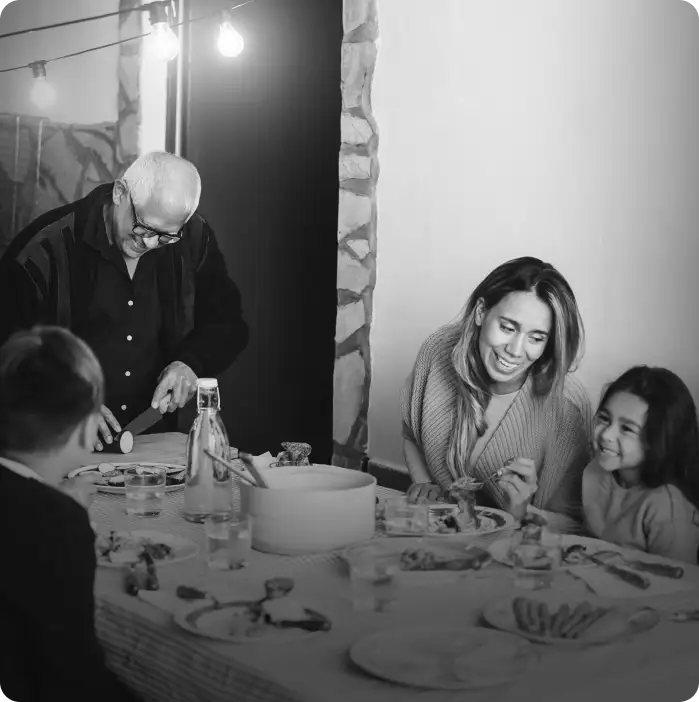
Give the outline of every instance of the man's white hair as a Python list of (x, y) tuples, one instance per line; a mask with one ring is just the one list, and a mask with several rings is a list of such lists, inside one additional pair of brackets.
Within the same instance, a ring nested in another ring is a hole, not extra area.
[(182, 208), (187, 220), (192, 216), (198, 207), (201, 193), (201, 180), (195, 165), (180, 157), (166, 152), (151, 152), (139, 158), (127, 169), (122, 178), (128, 189), (135, 206), (139, 207), (153, 199), (157, 201), (176, 201)]

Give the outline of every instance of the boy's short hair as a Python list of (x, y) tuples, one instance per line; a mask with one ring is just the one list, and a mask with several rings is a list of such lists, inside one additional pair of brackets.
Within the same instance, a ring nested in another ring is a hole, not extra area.
[(100, 364), (90, 347), (83, 341), (66, 329), (54, 326), (36, 326), (29, 330), (17, 332), (0, 349), (0, 450), (25, 452), (49, 450), (62, 447), (79, 424), (102, 407), (104, 394), (104, 379)]

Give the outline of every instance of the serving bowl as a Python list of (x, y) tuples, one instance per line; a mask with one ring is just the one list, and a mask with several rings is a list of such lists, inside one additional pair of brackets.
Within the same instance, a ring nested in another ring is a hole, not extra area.
[(375, 495), (376, 479), (367, 473), (328, 465), (315, 464), (308, 466), (285, 466), (259, 469), (269, 488), (254, 487), (241, 482), (241, 506), (244, 513), (251, 515), (253, 522), (253, 549), (280, 555), (298, 555), (327, 552), (343, 548), (372, 538), (375, 530)]

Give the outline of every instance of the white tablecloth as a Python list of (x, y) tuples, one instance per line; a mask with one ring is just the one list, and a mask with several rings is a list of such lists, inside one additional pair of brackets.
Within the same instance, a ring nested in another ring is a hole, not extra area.
[[(404, 702), (412, 700), (443, 702), (512, 702), (530, 700), (538, 702), (632, 700), (636, 702), (681, 702), (692, 697), (699, 686), (699, 673), (694, 672), (699, 642), (699, 624), (674, 624), (667, 621), (631, 641), (570, 653), (539, 646), (541, 661), (512, 687), (478, 692), (443, 693), (408, 688), (375, 679), (354, 668), (346, 653), (354, 642), (371, 632), (410, 625), (462, 627), (478, 624), (482, 607), (495, 598), (516, 592), (509, 569), (493, 565), (482, 572), (432, 586), (403, 587), (395, 610), (390, 613), (354, 612), (349, 601), (349, 583), (338, 554), (287, 558), (253, 552), (248, 569), (223, 573), (209, 571), (204, 559), (203, 527), (185, 522), (180, 516), (182, 492), (168, 493), (165, 512), (156, 519), (127, 518), (121, 496), (99, 495), (90, 511), (99, 528), (148, 528), (180, 534), (197, 542), (202, 550), (199, 559), (159, 568), (162, 592), (172, 592), (181, 584), (231, 588), (245, 597), (261, 596), (264, 579), (277, 576), (294, 577), (296, 596), (331, 617), (332, 631), (292, 645), (255, 644), (241, 645), (213, 642), (179, 630), (168, 613), (123, 593), (119, 572), (100, 567), (96, 581), (98, 632), (109, 655), (110, 663), (121, 677), (150, 702), (181, 702), (253, 700), (264, 702)], [(105, 455), (101, 460), (184, 462), (184, 435), (138, 436), (135, 449), (128, 458)], [(661, 610), (699, 605), (699, 591), (652, 601)], [(585, 594), (585, 584), (563, 573), (557, 580), (556, 591)], [(689, 567), (692, 575), (699, 584), (699, 569)]]

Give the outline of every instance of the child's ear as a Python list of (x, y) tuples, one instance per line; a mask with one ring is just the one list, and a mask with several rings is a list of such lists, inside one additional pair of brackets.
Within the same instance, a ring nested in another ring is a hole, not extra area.
[(78, 432), (78, 437), (80, 448), (86, 450), (92, 450), (97, 442), (97, 431), (99, 423), (99, 415), (95, 414), (92, 414), (84, 420), (79, 427)]

